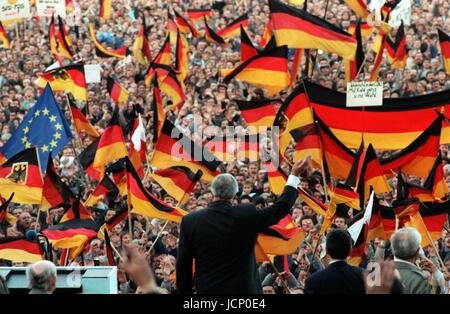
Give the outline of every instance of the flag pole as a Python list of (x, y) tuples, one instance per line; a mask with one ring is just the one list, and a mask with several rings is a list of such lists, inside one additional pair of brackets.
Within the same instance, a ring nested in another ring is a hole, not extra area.
[(167, 226), (169, 221), (167, 219), (164, 225), (159, 232), (156, 238), (153, 242), (152, 245), (148, 251), (148, 252), (152, 252), (151, 251), (154, 247), (156, 243), (157, 242), (164, 231), (166, 227)]
[(256, 244), (269, 262), (273, 269), (276, 275), (276, 277), (279, 277), (283, 286), (284, 289), (286, 290), (287, 294), (291, 294), (291, 293), (284, 278), (282, 278), (278, 270), (270, 259), (267, 254), (264, 250), (262, 246), (260, 244), (258, 240), (256, 243)]

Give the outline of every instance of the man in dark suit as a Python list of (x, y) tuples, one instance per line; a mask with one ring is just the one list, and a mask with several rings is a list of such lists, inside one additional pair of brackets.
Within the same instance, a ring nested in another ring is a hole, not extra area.
[(346, 260), (350, 253), (352, 246), (352, 240), (350, 234), (345, 230), (337, 229), (329, 232), (326, 238), (326, 252), (332, 258), (327, 268), (312, 275), (305, 281), (305, 294), (366, 294), (365, 286), (362, 269), (348, 265)]
[[(299, 175), (309, 172), (310, 157), (302, 161), (297, 162), (293, 167), (283, 192), (273, 206), (258, 209), (252, 204), (243, 204), (234, 206), (230, 203), (238, 191), (238, 185), (235, 178), (229, 174), (222, 174), (216, 177), (211, 187), (215, 199), (208, 208), (186, 215), (181, 222), (176, 272), (177, 276), (177, 292), (183, 294), (192, 294), (193, 282), (198, 294), (262, 294), (261, 282), (258, 273), (255, 255), (255, 245), (259, 232), (271, 225), (275, 224), (289, 213), (298, 196), (297, 189), (300, 182)], [(195, 260), (195, 278), (193, 278), (193, 260)]]

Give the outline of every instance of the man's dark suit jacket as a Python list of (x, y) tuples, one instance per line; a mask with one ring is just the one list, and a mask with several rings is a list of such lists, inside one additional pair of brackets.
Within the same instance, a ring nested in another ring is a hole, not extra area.
[(304, 294), (366, 294), (365, 286), (362, 274), (362, 269), (349, 265), (344, 261), (339, 261), (331, 264), (324, 270), (314, 273), (306, 280)]
[[(176, 270), (177, 278), (177, 291), (182, 294), (192, 294), (193, 281), (199, 294), (253, 294), (262, 293), (261, 283), (259, 278), (255, 256), (255, 246), (258, 234), (264, 229), (276, 223), (289, 213), (297, 197), (297, 190), (290, 186), (286, 186), (283, 192), (273, 206), (258, 210), (253, 204), (245, 204), (233, 206), (227, 201), (215, 201), (207, 208), (184, 216), (181, 223)], [(193, 280), (193, 260), (195, 258), (195, 279)]]

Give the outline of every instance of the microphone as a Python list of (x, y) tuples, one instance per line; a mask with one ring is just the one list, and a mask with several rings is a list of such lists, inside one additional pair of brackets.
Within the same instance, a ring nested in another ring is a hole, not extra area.
[(30, 229), (25, 232), (25, 238), (30, 241), (36, 241), (37, 235), (38, 235), (36, 231), (34, 229)]

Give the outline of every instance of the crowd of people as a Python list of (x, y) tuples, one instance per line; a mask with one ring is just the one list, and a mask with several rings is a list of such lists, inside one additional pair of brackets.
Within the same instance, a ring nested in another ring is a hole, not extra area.
[[(181, 1), (134, 0), (113, 1), (112, 17), (108, 20), (98, 19), (99, 1), (73, 0), (65, 20), (75, 49), (85, 64), (102, 64), (102, 83), (88, 84), (87, 118), (101, 134), (111, 118), (114, 104), (106, 88), (106, 76), (113, 75), (129, 92), (128, 104), (120, 104), (120, 122), (128, 144), (130, 140), (132, 111), (137, 107), (141, 110), (145, 125), (149, 157), (152, 153), (152, 114), (150, 104), (153, 98), (151, 88), (144, 83), (146, 69), (130, 56), (122, 60), (113, 58), (103, 59), (96, 56), (94, 45), (89, 35), (88, 24), (94, 22), (98, 40), (108, 48), (131, 47), (142, 22), (147, 26), (150, 46), (154, 57), (166, 39), (166, 13), (168, 7), (184, 14), (188, 9), (208, 8), (212, 5), (210, 0)], [(220, 69), (233, 67), (239, 63), (239, 35), (225, 46), (209, 43), (203, 38), (189, 38), (190, 59), (189, 72), (185, 82), (186, 101), (177, 113), (167, 112), (168, 118), (185, 133), (197, 140), (203, 140), (212, 135), (228, 135), (233, 126), (234, 132), (242, 132), (246, 126), (234, 99), (257, 99), (268, 96), (263, 89), (234, 80), (229, 84), (223, 84)], [(0, 146), (5, 144), (40, 95), (35, 83), (38, 74), (55, 62), (48, 46), (48, 18), (30, 18), (13, 26), (5, 26), (12, 43), (12, 49), (0, 49)], [(384, 83), (384, 97), (400, 97), (422, 95), (448, 89), (450, 80), (443, 67), (437, 34), (437, 27), (450, 34), (450, 3), (445, 0), (419, 0), (412, 3), (410, 25), (406, 25), (406, 44), (408, 55), (406, 66), (402, 69), (392, 70), (386, 60), (382, 64), (379, 76)], [(259, 273), (264, 293), (303, 293), (308, 278), (328, 265), (330, 259), (325, 250), (325, 239), (318, 236), (322, 219), (299, 197), (291, 210), (295, 221), (305, 232), (306, 238), (296, 253), (289, 256), (289, 272), (284, 272), (282, 257), (275, 257), (274, 264), (277, 270), (268, 261), (260, 264)], [(151, 267), (156, 284), (163, 293), (176, 293), (176, 263), (179, 234), (179, 224), (169, 222), (162, 232), (165, 221), (132, 214), (132, 238), (126, 218), (111, 231), (110, 238), (115, 248), (123, 254), (127, 246), (135, 246)], [(251, 202), (265, 206), (273, 204), (277, 198), (270, 192), (265, 166), (257, 161), (236, 160), (227, 163), (227, 172), (235, 176), (239, 189), (234, 203)], [(245, 12), (249, 12), (248, 34), (255, 44), (259, 44), (269, 16), (267, 0), (244, 0), (240, 1), (225, 1), (225, 6), (212, 10), (208, 24), (217, 31)], [(89, 137), (83, 137), (80, 145), (67, 146), (54, 161), (59, 174), (77, 195), (80, 191), (86, 198), (95, 185), (85, 174), (76, 156), (90, 143)], [(9, 210), (18, 219), (16, 224), (0, 230), (0, 238), (24, 235), (28, 229), (42, 230), (56, 222), (63, 213), (63, 208), (55, 208), (39, 215), (37, 206), (14, 204)], [(433, 262), (422, 264), (436, 294), (448, 292), (450, 265), (450, 233), (444, 229), (440, 240), (435, 244), (445, 265), (441, 267), (433, 247), (425, 248), (425, 256)], [(311, 80), (328, 88), (344, 92), (346, 88), (344, 66), (339, 56), (318, 51)], [(325, 18), (331, 23), (347, 30), (358, 18), (343, 1), (330, 0)], [(204, 182), (198, 182), (184, 208), (189, 212), (205, 209), (214, 199), (210, 185)], [(126, 198), (118, 196), (116, 200), (105, 200), (89, 210), (100, 225), (126, 205)], [(393, 259), (393, 249), (389, 241), (376, 240), (367, 244), (362, 265), (380, 258)], [(83, 263), (87, 266), (108, 264), (103, 240), (95, 238), (85, 249)], [(301, 186), (313, 196), (326, 203), (322, 175), (318, 169), (309, 177), (302, 179)], [(127, 271), (126, 263), (117, 256), (119, 292), (124, 294), (136, 292), (137, 286)], [(365, 39), (364, 48), (368, 56), (358, 79), (369, 79), (375, 56), (370, 49), (376, 34)], [(148, 187), (156, 197), (174, 206), (177, 201), (149, 179)], [(323, 18), (326, 0), (308, 0), (307, 12)], [(56, 100), (63, 110), (75, 134), (64, 93), (55, 93)], [(351, 217), (337, 217), (330, 229), (347, 229)], [(430, 275), (439, 269), (445, 275), (444, 285)], [(443, 163), (449, 165), (448, 145), (442, 145)], [(394, 193), (379, 198), (389, 204), (396, 197)], [(445, 181), (450, 185), (450, 167), (444, 166)], [(53, 262), (58, 263), (61, 251), (55, 249)], [(294, 143), (286, 151), (286, 156), (292, 156)], [(78, 258), (70, 265), (80, 265), (82, 259)], [(284, 99), (288, 91), (283, 91), (279, 96)], [(2, 260), (3, 265), (12, 264)], [(395, 182), (389, 181), (394, 188)]]

